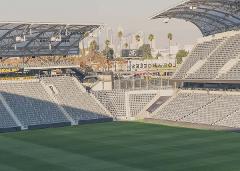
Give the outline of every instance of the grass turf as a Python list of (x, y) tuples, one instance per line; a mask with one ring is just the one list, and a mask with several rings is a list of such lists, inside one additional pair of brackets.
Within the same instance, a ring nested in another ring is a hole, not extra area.
[(187, 129), (140, 123), (109, 123), (86, 125), (75, 127), (58, 128), (5, 134), (0, 134), (0, 171), (86, 171), (90, 170), (109, 171), (127, 171), (155, 170), (172, 171), (176, 170), (189, 171), (235, 171), (240, 169), (240, 133), (228, 132), (221, 132)]

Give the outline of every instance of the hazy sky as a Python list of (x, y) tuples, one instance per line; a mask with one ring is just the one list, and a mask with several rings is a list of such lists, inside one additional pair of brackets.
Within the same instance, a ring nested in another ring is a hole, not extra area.
[(36, 21), (49, 22), (80, 23), (103, 23), (116, 29), (120, 26), (124, 28), (127, 33), (134, 33), (138, 31), (143, 31), (147, 33), (152, 33), (156, 35), (158, 46), (163, 47), (167, 46), (167, 40), (166, 36), (168, 32), (172, 32), (174, 35), (174, 44), (190, 44), (195, 42), (197, 38), (202, 36), (196, 27), (190, 23), (183, 21), (175, 20), (171, 20), (169, 24), (165, 24), (160, 20), (149, 20), (150, 17), (157, 12), (168, 8), (177, 3), (181, 2), (181, 0), (0, 0), (0, 21)]

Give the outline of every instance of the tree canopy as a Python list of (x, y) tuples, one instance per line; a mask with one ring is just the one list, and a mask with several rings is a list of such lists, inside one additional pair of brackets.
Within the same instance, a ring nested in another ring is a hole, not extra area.
[(176, 55), (177, 64), (181, 64), (183, 62), (183, 58), (187, 56), (187, 55), (190, 53), (185, 50), (179, 50), (177, 54)]
[(155, 38), (156, 37), (152, 34), (151, 33), (148, 37), (148, 39), (151, 43)]
[(173, 39), (173, 34), (172, 33), (168, 33), (168, 36), (167, 36), (170, 41), (174, 40)]
[(143, 51), (143, 57), (146, 59), (151, 59), (152, 58), (151, 49), (150, 45), (148, 44), (144, 44), (138, 49), (142, 51)]
[(110, 42), (111, 41), (107, 40), (105, 42), (105, 48), (102, 52), (103, 55), (106, 56), (107, 59), (113, 59), (114, 57), (114, 50), (108, 46), (110, 46)]

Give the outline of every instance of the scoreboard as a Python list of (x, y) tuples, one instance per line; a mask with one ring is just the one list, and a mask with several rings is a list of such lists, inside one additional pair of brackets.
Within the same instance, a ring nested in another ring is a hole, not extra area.
[(138, 58), (141, 57), (139, 58), (143, 57), (143, 51), (138, 49), (123, 49), (121, 55), (123, 58)]

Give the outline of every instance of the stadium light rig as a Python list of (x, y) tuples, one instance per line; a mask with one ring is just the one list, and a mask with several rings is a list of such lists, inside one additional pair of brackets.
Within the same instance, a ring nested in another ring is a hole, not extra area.
[(94, 34), (93, 33), (89, 33), (89, 37), (94, 38)]
[(8, 22), (0, 22), (0, 40), (0, 52), (2, 57), (15, 57), (38, 56), (47, 56), (52, 55), (59, 56), (67, 54), (68, 55), (79, 55), (79, 47), (77, 43), (81, 41), (86, 33), (91, 33), (102, 25), (95, 24), (97, 25), (81, 24), (73, 24), (51, 23), (38, 23)]
[(168, 24), (170, 20), (170, 18), (165, 18), (163, 21), (163, 23)]
[(50, 41), (53, 42), (61, 42), (62, 39), (61, 36), (52, 36)]
[(49, 45), (49, 50), (52, 50), (52, 46), (50, 42)]
[(65, 32), (65, 36), (68, 36), (68, 31), (66, 27)]
[(197, 7), (195, 6), (190, 6), (189, 9), (192, 10), (197, 10)]
[(15, 40), (17, 42), (15, 43), (25, 42), (26, 40), (26, 39), (25, 35), (21, 36), (16, 36)]

